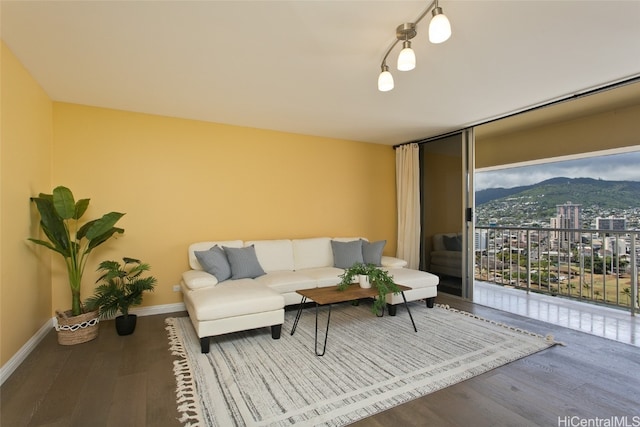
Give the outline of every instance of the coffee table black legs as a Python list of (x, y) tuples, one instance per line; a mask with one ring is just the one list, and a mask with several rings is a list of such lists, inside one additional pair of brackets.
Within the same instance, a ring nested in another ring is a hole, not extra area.
[(301, 316), (304, 305), (306, 303), (307, 299), (307, 298), (303, 296), (300, 303), (298, 310), (296, 314), (290, 335), (294, 334)]
[(411, 312), (408, 306), (406, 298), (404, 292), (401, 292), (401, 294), (403, 298), (404, 304), (410, 317), (413, 327), (415, 332), (417, 332), (417, 329)]
[(315, 344), (314, 342), (315, 352), (316, 356), (322, 356), (325, 354), (326, 350), (327, 341), (330, 322), (332, 305), (329, 303), (329, 308), (326, 328), (324, 341), (324, 345), (321, 353), (318, 352), (318, 320), (319, 304), (316, 303), (316, 311), (315, 334)]
[[(327, 322), (325, 331), (324, 342), (322, 345), (322, 351), (319, 351), (318, 334), (319, 309), (321, 304), (315, 303), (316, 306), (315, 311), (315, 326), (314, 349), (316, 356), (322, 356), (325, 354), (326, 350), (331, 317), (332, 305), (331, 303), (323, 304), (329, 306), (327, 317)], [(304, 305), (307, 301), (307, 297), (303, 296), (299, 305), (290, 334), (293, 335), (297, 328), (302, 312)], [(403, 291), (401, 293), (405, 307), (409, 315), (414, 331), (417, 332), (417, 328)], [(384, 313), (383, 309), (382, 316)]]
[[(411, 313), (407, 304), (406, 298), (403, 291), (402, 291), (402, 295), (405, 307), (406, 307), (412, 322), (415, 331), (417, 332), (416, 326)], [(391, 304), (387, 304), (387, 310), (390, 316), (395, 316), (396, 314), (397, 308), (396, 306)], [(433, 307), (433, 300), (436, 298), (430, 298), (432, 299), (427, 299), (427, 307), (429, 307), (429, 300), (431, 300), (431, 307)]]
[[(329, 309), (326, 328), (323, 348), (321, 353), (318, 352), (318, 314), (320, 305), (316, 303), (316, 315), (315, 336), (314, 351), (317, 356), (322, 356), (325, 354), (326, 350), (327, 341), (331, 315), (331, 309), (332, 305), (329, 303)], [(306, 297), (302, 297), (302, 299), (295, 317), (294, 322), (290, 335), (294, 334), (297, 328), (298, 323), (301, 316), (304, 305), (308, 299)]]

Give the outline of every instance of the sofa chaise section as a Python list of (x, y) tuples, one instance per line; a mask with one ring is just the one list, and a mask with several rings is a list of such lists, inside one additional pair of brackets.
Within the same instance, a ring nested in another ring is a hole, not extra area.
[[(437, 287), (439, 283), (439, 279), (436, 275), (423, 271), (397, 267), (395, 268), (385, 268), (394, 279), (395, 283), (410, 287), (412, 289), (404, 292), (407, 301), (415, 301), (425, 299), (427, 307), (432, 308), (434, 304), (437, 293)], [(396, 308), (403, 303), (402, 295), (398, 294), (386, 294), (386, 300), (388, 313), (392, 316), (396, 314)]]
[(210, 337), (228, 333), (270, 326), (273, 339), (280, 339), (281, 327), (284, 322), (284, 298), (279, 293), (265, 286), (250, 279), (230, 280), (220, 283), (216, 286), (188, 291), (184, 299), (186, 307), (196, 332), (200, 340), (202, 353), (209, 353)]

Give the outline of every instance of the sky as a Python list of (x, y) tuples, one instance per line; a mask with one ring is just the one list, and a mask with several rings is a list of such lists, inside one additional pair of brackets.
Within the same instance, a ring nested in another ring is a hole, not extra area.
[(478, 191), (490, 188), (509, 188), (537, 183), (555, 177), (582, 178), (588, 178), (618, 181), (640, 181), (640, 151), (615, 154), (572, 160), (559, 161), (543, 164), (516, 167), (486, 171), (476, 170), (475, 177), (475, 190)]

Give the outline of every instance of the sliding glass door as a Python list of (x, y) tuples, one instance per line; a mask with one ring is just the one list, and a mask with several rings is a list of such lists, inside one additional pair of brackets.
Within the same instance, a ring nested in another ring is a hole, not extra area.
[(445, 137), (422, 142), (420, 148), (421, 190), (421, 250), (420, 263), (421, 269), (436, 274), (441, 277), (439, 291), (469, 298), (472, 294), (473, 274), (473, 213), (474, 199), (473, 195), (474, 141), (473, 130), (466, 130)]

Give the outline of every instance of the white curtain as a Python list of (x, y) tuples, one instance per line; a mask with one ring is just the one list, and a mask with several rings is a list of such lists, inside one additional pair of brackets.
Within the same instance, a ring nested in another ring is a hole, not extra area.
[(406, 260), (409, 268), (418, 269), (420, 256), (420, 219), (419, 146), (415, 143), (400, 146), (396, 148), (396, 175), (397, 197), (398, 225), (397, 257)]

